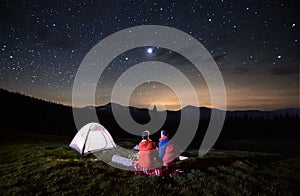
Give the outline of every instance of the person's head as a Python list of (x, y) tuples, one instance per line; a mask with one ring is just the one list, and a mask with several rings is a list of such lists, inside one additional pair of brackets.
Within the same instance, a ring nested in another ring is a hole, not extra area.
[(166, 136), (168, 136), (169, 135), (167, 131), (165, 130), (161, 130), (161, 137)]
[(149, 131), (145, 130), (147, 131), (142, 132), (142, 135), (141, 136), (143, 140), (145, 140), (149, 139)]

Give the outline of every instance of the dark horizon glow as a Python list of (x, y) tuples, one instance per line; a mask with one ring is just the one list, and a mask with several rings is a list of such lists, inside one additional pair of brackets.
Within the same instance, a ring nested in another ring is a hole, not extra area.
[[(232, 0), (206, 1), (131, 1), (74, 1), (70, 2), (56, 1), (32, 1), (20, 0), (14, 1), (6, 0), (0, 6), (0, 51), (1, 55), (0, 66), (0, 88), (42, 99), (71, 106), (72, 85), (78, 68), (84, 57), (91, 48), (103, 39), (113, 33), (132, 26), (153, 24), (174, 27), (191, 35), (204, 45), (216, 61), (223, 76), (227, 93), (228, 110), (246, 110), (250, 109), (267, 110), (286, 108), (299, 108), (299, 73), (300, 51), (299, 42), (300, 36), (299, 29), (298, 6), (296, 1), (270, 0), (237, 2)], [(170, 64), (181, 70), (190, 80), (197, 92), (199, 103), (191, 103), (189, 105), (211, 107), (210, 95), (205, 82), (201, 74), (196, 72), (192, 64), (187, 61), (181, 56), (171, 51), (153, 46), (149, 46), (125, 52), (112, 61), (109, 67), (104, 73), (97, 85), (96, 98), (96, 105), (104, 105), (110, 102), (110, 96), (111, 90), (117, 78), (131, 66), (144, 61), (162, 61)], [(148, 108), (155, 103), (164, 104), (167, 109), (174, 110), (180, 109), (178, 99), (172, 90), (161, 84), (149, 81), (136, 89), (131, 97), (130, 105), (138, 107)], [(170, 77), (170, 81), (177, 79), (171, 76), (165, 76)]]
[[(174, 105), (168, 104), (170, 105), (166, 104), (164, 105), (166, 106), (162, 107), (158, 104), (156, 103), (162, 103), (160, 102), (151, 102), (151, 104), (133, 104), (135, 105), (129, 104), (129, 106), (130, 106), (142, 109), (148, 109), (153, 110), (154, 104), (157, 108), (157, 111), (164, 111), (165, 109), (171, 111), (177, 111), (182, 109), (179, 105), (175, 104)], [(260, 109), (254, 108), (248, 107), (250, 108), (241, 108), (243, 109), (237, 108), (227, 109), (227, 111), (239, 111), (252, 110), (269, 111), (293, 108), (300, 109), (300, 107), (283, 107), (268, 109)], [(30, 95), (19, 92), (10, 91), (8, 92), (14, 93), (18, 93), (24, 96), (28, 96), (29, 97), (38, 99), (43, 101), (50, 102), (55, 104), (59, 104), (68, 107), (72, 107), (72, 105), (68, 103), (58, 102), (53, 101), (45, 99), (34, 97), (30, 96)], [(75, 107), (75, 108), (94, 107), (100, 107), (114, 102), (107, 102), (102, 104), (94, 106), (95, 105), (87, 105), (79, 107)], [(188, 105), (184, 107), (188, 107), (190, 106), (195, 107), (202, 107), (211, 108), (213, 107), (202, 105), (197, 106), (193, 105)], [(128, 106), (118, 103), (114, 103), (125, 107)], [(216, 109), (220, 109), (218, 108), (213, 108)]]

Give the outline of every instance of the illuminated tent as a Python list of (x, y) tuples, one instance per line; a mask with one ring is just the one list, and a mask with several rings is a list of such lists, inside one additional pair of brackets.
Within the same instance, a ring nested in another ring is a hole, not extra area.
[(85, 154), (92, 153), (97, 151), (116, 148), (116, 145), (111, 136), (109, 132), (101, 125), (97, 123), (89, 123), (81, 128), (77, 133), (73, 139), (69, 146), (77, 151), (81, 154)]

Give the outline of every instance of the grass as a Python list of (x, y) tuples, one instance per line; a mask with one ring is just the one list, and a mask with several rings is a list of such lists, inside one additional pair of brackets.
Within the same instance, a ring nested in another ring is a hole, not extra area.
[[(178, 164), (185, 172), (172, 178), (164, 179), (156, 177), (138, 176), (134, 176), (132, 172), (114, 168), (101, 161), (92, 155), (82, 156), (68, 147), (69, 141), (64, 138), (58, 138), (46, 137), (41, 140), (37, 135), (30, 135), (25, 141), (20, 139), (19, 142), (2, 141), (0, 147), (0, 191), (1, 195), (46, 195), (50, 194), (57, 195), (69, 194), (94, 195), (167, 195), (300, 195), (300, 157), (297, 155), (288, 155), (240, 151), (225, 151), (213, 150), (203, 157), (193, 157)], [(193, 154), (197, 150), (189, 149), (188, 153)], [(129, 145), (128, 142), (123, 145)]]

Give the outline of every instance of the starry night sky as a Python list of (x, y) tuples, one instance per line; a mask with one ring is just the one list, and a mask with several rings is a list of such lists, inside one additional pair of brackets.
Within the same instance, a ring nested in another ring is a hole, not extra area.
[[(267, 110), (291, 107), (299, 107), (299, 75), (300, 45), (299, 20), (297, 16), (300, 6), (299, 1), (295, 0), (282, 1), (278, 0), (249, 0), (237, 1), (227, 0), (171, 1), (167, 0), (157, 1), (140, 1), (136, 0), (124, 1), (63, 1), (7, 0), (1, 2), (0, 7), (0, 87), (8, 90), (59, 103), (70, 105), (73, 82), (78, 68), (83, 59), (90, 49), (103, 39), (113, 33), (123, 29), (139, 25), (163, 25), (173, 27), (190, 34), (201, 42), (211, 54), (217, 63), (222, 73), (226, 87), (228, 110), (245, 109), (254, 109)], [(201, 106), (210, 106), (209, 96), (206, 85), (200, 73), (196, 71), (188, 60), (176, 53), (163, 48), (149, 46), (128, 51), (120, 55), (112, 61), (101, 77), (97, 86), (96, 101), (98, 105), (106, 104), (110, 99), (110, 92), (117, 78), (130, 67), (140, 62), (154, 60), (166, 62), (178, 68), (190, 78), (198, 93)], [(175, 93), (165, 85), (150, 81), (136, 89), (129, 104), (145, 108), (155, 101), (165, 104), (168, 109), (179, 109), (178, 102)]]

